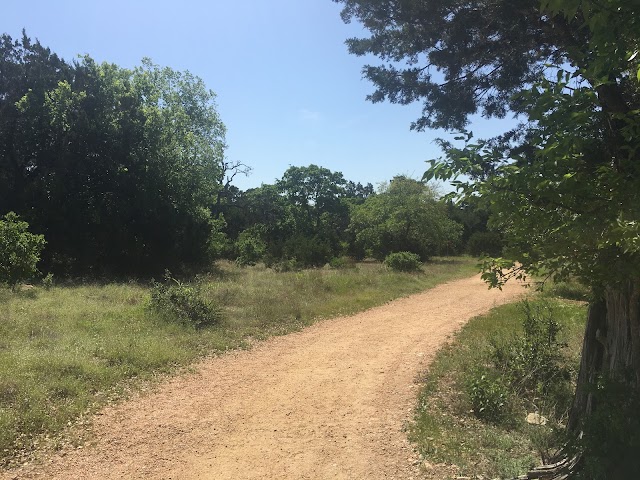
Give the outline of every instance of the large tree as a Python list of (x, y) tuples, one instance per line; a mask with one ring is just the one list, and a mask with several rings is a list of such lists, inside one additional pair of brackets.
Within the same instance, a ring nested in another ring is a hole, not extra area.
[(419, 130), (435, 126), (457, 131), (465, 127), (472, 113), (502, 117), (510, 111), (519, 114), (523, 124), (501, 137), (487, 141), (473, 141), (470, 134), (460, 136), (463, 146), (442, 142), (446, 155), (432, 166), (427, 175), (448, 179), (462, 173), (467, 176), (455, 183), (466, 200), (479, 198), (491, 209), (493, 226), (501, 230), (507, 244), (506, 256), (486, 265), (485, 277), (496, 285), (505, 280), (502, 268), (512, 266), (516, 271), (561, 276), (574, 275), (593, 289), (593, 299), (589, 309), (576, 397), (569, 421), (569, 430), (581, 434), (582, 472), (589, 478), (637, 478), (640, 474), (640, 463), (637, 458), (640, 398), (640, 98), (638, 67), (640, 44), (640, 3), (624, 0), (430, 0), (336, 0), (344, 4), (343, 18), (360, 20), (371, 33), (369, 38), (348, 40), (352, 54), (375, 54), (386, 63), (365, 67), (364, 73), (377, 87), (370, 100), (405, 103), (423, 101), (423, 114), (412, 126)]
[(209, 240), (216, 227), (210, 213), (216, 197), (225, 145), (225, 129), (216, 111), (215, 96), (196, 76), (153, 65), (148, 59), (134, 71), (111, 64), (97, 64), (88, 56), (69, 64), (38, 43), (25, 36), (15, 41), (7, 35), (0, 36), (0, 214), (15, 211), (24, 217), (36, 232), (44, 234), (48, 242), (44, 257), (46, 267), (85, 273), (142, 273), (182, 263), (206, 261)]

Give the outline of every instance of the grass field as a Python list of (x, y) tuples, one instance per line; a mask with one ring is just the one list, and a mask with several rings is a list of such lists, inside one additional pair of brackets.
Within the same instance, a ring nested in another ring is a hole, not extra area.
[[(572, 383), (570, 379), (553, 396), (536, 393), (531, 398), (512, 398), (500, 396), (499, 408), (504, 408), (505, 415), (494, 421), (481, 420), (474, 411), (471, 398), (470, 379), (478, 367), (491, 368), (493, 345), (513, 341), (514, 335), (522, 333), (523, 310), (521, 304), (510, 304), (495, 308), (489, 314), (471, 320), (459, 333), (450, 344), (440, 351), (423, 379), (424, 383), (414, 421), (410, 427), (410, 437), (421, 453), (427, 469), (436, 464), (446, 464), (454, 474), (471, 478), (513, 478), (526, 472), (528, 468), (539, 465), (542, 457), (552, 454), (562, 441), (562, 426), (571, 398)], [(555, 293), (569, 291), (575, 298), (581, 294), (579, 290), (565, 284), (533, 299), (533, 304), (549, 305), (554, 318), (560, 325), (559, 341), (568, 345), (563, 351), (561, 364), (575, 381), (580, 355), (586, 309), (585, 302), (556, 298)], [(531, 425), (525, 421), (527, 413), (537, 412), (549, 418), (547, 425)], [(486, 389), (490, 394), (502, 395), (503, 384), (493, 378)]]
[(230, 263), (220, 263), (216, 272), (200, 279), (202, 295), (222, 308), (223, 320), (217, 326), (200, 329), (181, 323), (164, 320), (149, 309), (150, 286), (134, 283), (55, 286), (48, 290), (39, 287), (14, 293), (7, 289), (0, 289), (0, 464), (24, 460), (37, 443), (63, 443), (68, 440), (61, 432), (104, 404), (122, 398), (127, 392), (190, 363), (199, 357), (249, 345), (252, 341), (297, 330), (321, 318), (352, 313), (383, 303), (398, 297), (427, 289), (445, 281), (475, 273), (475, 261), (468, 258), (436, 258), (418, 274), (394, 273), (375, 263), (360, 264), (356, 269), (334, 270), (324, 269), (279, 273), (259, 266), (241, 269)]

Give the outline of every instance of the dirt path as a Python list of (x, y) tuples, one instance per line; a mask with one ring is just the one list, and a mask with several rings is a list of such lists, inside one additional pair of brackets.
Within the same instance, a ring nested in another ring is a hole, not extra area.
[(417, 460), (402, 429), (412, 412), (417, 392), (416, 377), (445, 339), (471, 317), (488, 311), (492, 306), (514, 300), (523, 291), (517, 284), (509, 285), (504, 291), (490, 290), (476, 277), (445, 284), (422, 293), (352, 316), (323, 321), (303, 331), (263, 342), (249, 351), (241, 351), (206, 360), (197, 365), (194, 373), (171, 379), (154, 392), (105, 410), (94, 421), (95, 445), (81, 449), (63, 452), (45, 461), (45, 465), (1, 474), (0, 478), (95, 479), (405, 479), (418, 478)]

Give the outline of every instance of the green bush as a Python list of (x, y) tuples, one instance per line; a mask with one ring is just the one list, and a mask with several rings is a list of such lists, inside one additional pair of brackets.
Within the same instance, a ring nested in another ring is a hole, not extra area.
[(356, 268), (356, 263), (355, 259), (347, 256), (342, 256), (340, 257), (335, 257), (330, 260), (329, 263), (330, 268), (335, 269), (351, 269)]
[(43, 235), (36, 235), (28, 232), (29, 224), (21, 220), (14, 212), (8, 212), (0, 222), (0, 283), (6, 283), (14, 288), (18, 284), (34, 276), (37, 272), (37, 264), (40, 259), (40, 255), (46, 243)]
[(497, 257), (501, 255), (503, 245), (501, 236), (495, 232), (475, 232), (470, 237), (467, 243), (467, 248), (470, 254), (473, 256), (479, 257), (485, 255), (493, 257)]
[(154, 282), (151, 291), (150, 307), (154, 312), (171, 321), (177, 321), (192, 325), (197, 328), (203, 328), (217, 324), (221, 320), (222, 314), (221, 309), (212, 302), (202, 297), (200, 284), (187, 285), (171, 277), (170, 274), (166, 274), (164, 283)]
[(383, 264), (395, 271), (412, 272), (419, 271), (422, 266), (419, 255), (409, 252), (397, 252), (389, 254), (385, 259)]
[(590, 296), (589, 288), (575, 280), (571, 279), (566, 281), (556, 282), (551, 283), (547, 289), (545, 285), (544, 293), (549, 296), (562, 298), (571, 300), (584, 301), (588, 301)]
[(535, 303), (524, 301), (521, 306), (524, 315), (523, 320), (523, 335), (515, 336), (509, 341), (501, 343), (492, 342), (493, 351), (491, 355), (495, 367), (501, 371), (517, 394), (547, 395), (569, 381), (569, 373), (564, 366), (562, 351), (568, 345), (560, 342), (558, 338), (561, 328), (548, 304), (539, 302)]
[(468, 396), (475, 416), (480, 419), (497, 424), (502, 423), (511, 418), (511, 411), (509, 399), (510, 395), (510, 390), (503, 378), (492, 371), (488, 369), (476, 369), (470, 373), (466, 380), (466, 392)]
[(236, 259), (236, 264), (239, 266), (245, 266), (254, 265), (262, 259), (266, 252), (267, 248), (266, 244), (262, 238), (261, 233), (253, 228), (241, 232), (236, 243), (236, 248), (238, 255)]
[(310, 236), (297, 235), (285, 241), (283, 249), (283, 259), (288, 259), (295, 258), (298, 265), (304, 267), (320, 267), (325, 265), (333, 255), (331, 247), (328, 241), (317, 236)]

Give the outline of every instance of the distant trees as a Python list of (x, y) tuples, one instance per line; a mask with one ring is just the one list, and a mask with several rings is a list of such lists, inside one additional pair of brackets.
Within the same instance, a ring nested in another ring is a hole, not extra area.
[(376, 258), (383, 259), (392, 252), (413, 252), (425, 260), (434, 255), (454, 250), (462, 232), (461, 225), (447, 217), (446, 206), (438, 200), (434, 190), (422, 182), (398, 175), (376, 195), (368, 198), (361, 205), (354, 207), (349, 229), (353, 232), (357, 243)]
[(437, 253), (452, 252), (459, 236), (459, 225), (446, 218), (446, 208), (425, 184), (399, 176), (377, 194), (373, 186), (346, 180), (342, 174), (316, 165), (292, 166), (273, 184), (243, 191), (231, 184), (235, 177), (251, 170), (245, 163), (225, 158), (225, 127), (216, 111), (215, 95), (193, 74), (159, 67), (146, 58), (138, 68), (127, 69), (108, 63), (99, 64), (86, 55), (70, 64), (24, 34), (18, 41), (2, 34), (0, 40), (0, 215), (13, 211), (29, 223), (32, 231), (45, 237), (47, 243), (42, 255), (43, 269), (65, 275), (147, 275), (194, 265), (206, 266), (213, 257), (222, 256), (237, 259), (240, 264), (285, 262), (288, 266), (322, 266), (338, 256), (364, 257), (368, 251), (382, 260), (389, 252), (410, 251), (425, 259)]
[(32, 42), (26, 35), (14, 42), (7, 34), (0, 38), (0, 212), (15, 211), (29, 222), (34, 231), (44, 234), (48, 242), (44, 260), (49, 268), (67, 272), (118, 273), (150, 272), (174, 265), (201, 262), (208, 258), (210, 238), (217, 228), (211, 216), (212, 201), (221, 187), (218, 181), (225, 148), (225, 128), (215, 108), (215, 95), (195, 76), (154, 65), (148, 60), (132, 71), (112, 64), (98, 64), (87, 56), (69, 65), (36, 41)]

